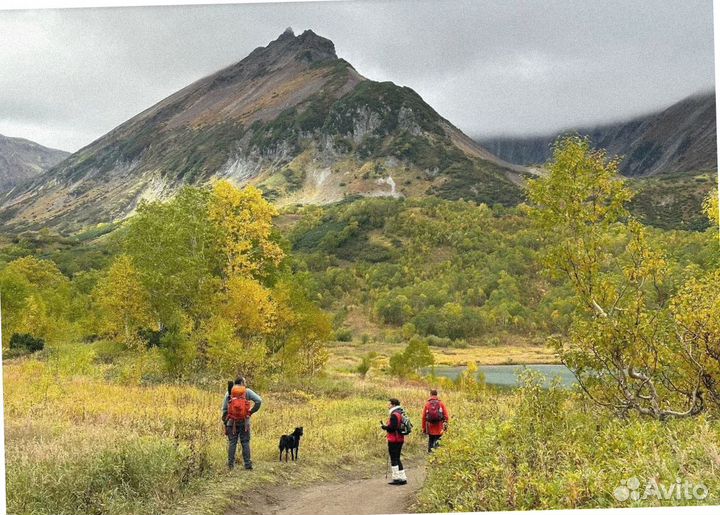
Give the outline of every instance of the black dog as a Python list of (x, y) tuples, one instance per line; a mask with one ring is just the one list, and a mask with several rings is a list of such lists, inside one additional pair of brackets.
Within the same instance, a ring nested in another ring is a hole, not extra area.
[(289, 435), (282, 435), (279, 442), (280, 460), (282, 463), (282, 454), (285, 450), (285, 461), (288, 462), (288, 449), (290, 452), (292, 461), (296, 460), (298, 456), (299, 446), (301, 436), (303, 436), (303, 427), (296, 427), (294, 431)]

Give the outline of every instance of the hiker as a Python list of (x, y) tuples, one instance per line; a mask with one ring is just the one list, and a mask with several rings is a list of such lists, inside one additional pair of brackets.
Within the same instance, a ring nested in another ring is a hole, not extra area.
[(404, 411), (398, 399), (393, 398), (389, 400), (389, 419), (386, 425), (381, 422), (381, 428), (387, 432), (387, 441), (392, 473), (392, 481), (388, 484), (395, 485), (403, 485), (407, 484), (407, 477), (401, 459), (401, 453), (404, 440), (403, 428), (404, 422)]
[(428, 434), (428, 453), (430, 453), (439, 446), (439, 441), (446, 430), (450, 419), (450, 415), (445, 405), (438, 397), (438, 393), (436, 389), (430, 390), (430, 397), (423, 408), (422, 419), (423, 434)]
[[(228, 391), (225, 396), (222, 408), (222, 418), (225, 428), (225, 433), (228, 437), (229, 442), (228, 451), (228, 467), (231, 471), (234, 467), (238, 439), (242, 447), (242, 455), (245, 469), (252, 470), (250, 442), (250, 416), (260, 409), (262, 401), (261, 397), (245, 386), (245, 381), (243, 377), (239, 377), (228, 383)], [(252, 400), (253, 406), (249, 407)]]

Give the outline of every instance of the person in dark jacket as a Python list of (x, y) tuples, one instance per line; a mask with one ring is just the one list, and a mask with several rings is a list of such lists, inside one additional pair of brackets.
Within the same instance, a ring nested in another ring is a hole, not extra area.
[[(234, 467), (238, 440), (240, 441), (242, 449), (242, 455), (245, 469), (252, 470), (251, 452), (250, 443), (250, 418), (247, 419), (244, 424), (239, 427), (227, 418), (230, 398), (230, 392), (227, 392), (222, 406), (222, 420), (225, 421), (226, 429), (226, 433), (228, 437), (228, 467), (231, 471)], [(250, 389), (246, 387), (245, 394), (247, 400), (253, 402), (253, 406), (250, 410), (249, 415), (251, 415), (259, 410), (263, 401), (260, 396)], [(234, 385), (245, 386), (245, 381), (243, 377), (239, 377), (234, 380)]]
[(437, 390), (433, 389), (430, 392), (430, 397), (427, 401), (423, 409), (422, 418), (422, 423), (423, 433), (428, 435), (428, 453), (430, 453), (437, 447), (442, 436), (447, 429), (450, 418), (450, 414), (444, 403), (439, 399)]
[(388, 449), (391, 463), (392, 475), (392, 485), (403, 485), (407, 484), (407, 477), (401, 459), (401, 453), (404, 440), (404, 435), (400, 432), (403, 414), (404, 412), (398, 399), (393, 398), (389, 400), (389, 418), (386, 424), (381, 423), (381, 428), (387, 432)]

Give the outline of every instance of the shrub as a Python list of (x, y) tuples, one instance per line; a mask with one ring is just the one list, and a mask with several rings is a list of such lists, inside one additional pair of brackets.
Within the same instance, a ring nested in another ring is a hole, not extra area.
[(403, 352), (394, 354), (390, 358), (390, 373), (395, 376), (400, 377), (406, 377), (411, 374), (416, 373), (422, 368), (433, 365), (434, 358), (429, 348), (427, 341), (417, 336), (412, 338)]
[(364, 379), (371, 368), (373, 364), (373, 360), (377, 357), (377, 353), (371, 352), (361, 357), (361, 362), (356, 369), (357, 373), (358, 372)]
[(335, 332), (335, 338), (337, 341), (344, 342), (350, 342), (352, 341), (352, 337), (353, 335), (352, 330), (345, 328), (344, 329), (340, 329)]
[(24, 351), (31, 353), (43, 350), (45, 344), (44, 340), (25, 333), (21, 334), (15, 333), (11, 337), (9, 343), (9, 348), (20, 351)]
[(127, 347), (123, 343), (109, 340), (99, 340), (92, 343), (91, 346), (95, 354), (95, 360), (100, 363), (107, 363), (105, 364), (113, 363), (127, 351)]
[[(692, 420), (676, 420), (665, 423), (640, 418), (632, 413), (626, 420), (608, 416), (608, 412), (595, 408), (577, 394), (552, 385), (548, 389), (540, 376), (526, 373), (522, 378), (522, 386), (508, 394), (482, 394), (476, 401), (462, 407), (467, 411), (452, 420), (452, 430), (443, 441), (443, 447), (430, 457), (430, 474), (420, 495), (419, 510), (425, 512), (476, 511), (627, 507), (717, 503), (717, 477), (707, 471), (718, 452), (718, 426), (705, 417)], [(637, 477), (642, 485), (653, 478), (659, 483), (672, 486), (678, 477), (694, 484), (703, 483), (711, 495), (701, 502), (678, 498), (617, 501), (612, 490), (631, 477)]]
[(445, 337), (441, 337), (433, 335), (428, 335), (425, 339), (428, 345), (437, 347), (441, 347), (445, 348), (451, 346), (453, 341), (449, 338)]

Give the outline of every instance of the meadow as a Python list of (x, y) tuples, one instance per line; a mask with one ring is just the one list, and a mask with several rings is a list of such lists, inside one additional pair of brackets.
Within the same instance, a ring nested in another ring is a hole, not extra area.
[[(8, 513), (101, 514), (170, 513), (192, 507), (193, 513), (219, 513), (241, 498), (245, 490), (286, 481), (312, 481), (337, 477), (337, 470), (381, 473), (387, 466), (387, 451), (378, 420), (386, 418), (388, 397), (397, 396), (415, 413), (419, 412), (426, 389), (412, 383), (399, 385), (387, 380), (362, 381), (358, 377), (340, 373), (306, 382), (282, 382), (261, 390), (263, 408), (252, 420), (252, 447), (256, 468), (249, 474), (241, 470), (227, 472), (227, 440), (222, 432), (220, 409), (225, 389), (222, 383), (193, 386), (182, 384), (130, 385), (106, 380), (102, 373), (107, 371), (91, 348), (69, 344), (45, 356), (6, 361), (4, 368)], [(277, 439), (301, 424), (305, 429), (298, 463), (278, 463)], [(423, 446), (419, 438), (414, 438), (407, 451), (408, 456), (417, 455)]]
[[(66, 345), (61, 351), (5, 362), (5, 418), (9, 513), (192, 513), (214, 514), (242, 504), (246, 494), (281, 484), (296, 485), (380, 475), (387, 466), (385, 440), (377, 421), (386, 416), (388, 396), (400, 397), (417, 424), (429, 383), (417, 380), (399, 381), (390, 377), (380, 360), (364, 380), (350, 369), (347, 354), (332, 357), (323, 376), (301, 382), (279, 381), (262, 388), (263, 408), (252, 420), (255, 470), (249, 474), (239, 469), (229, 473), (226, 468), (226, 442), (219, 419), (224, 385), (150, 384), (138, 386), (105, 379), (111, 365), (103, 365), (95, 352), (79, 345)], [(655, 423), (633, 415), (620, 420), (598, 410), (578, 391), (542, 387), (531, 374), (517, 390), (496, 390), (471, 381), (435, 380), (454, 418), (441, 448), (428, 459), (428, 477), (415, 506), (416, 511), (447, 511), (683, 505), (720, 503), (717, 470), (720, 465), (720, 423), (709, 417)], [(678, 478), (708, 487), (709, 497), (698, 501), (684, 499), (620, 501), (612, 496), (621, 481), (633, 478), (672, 486)], [(277, 463), (277, 438), (300, 424), (305, 432), (298, 463)], [(404, 454), (412, 463), (424, 458), (425, 440), (417, 428)], [(359, 352), (352, 361), (359, 364)]]

